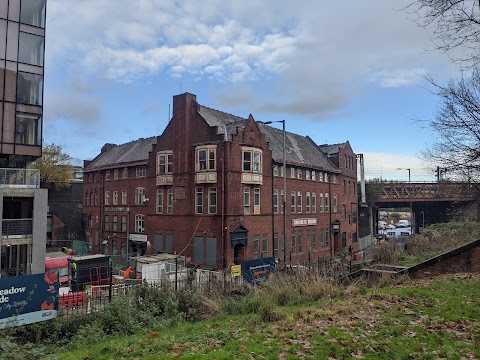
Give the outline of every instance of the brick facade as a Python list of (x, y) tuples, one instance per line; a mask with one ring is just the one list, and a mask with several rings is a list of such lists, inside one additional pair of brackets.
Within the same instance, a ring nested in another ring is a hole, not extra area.
[[(283, 215), (281, 211), (281, 192), (283, 188), (281, 149), (277, 138), (281, 138), (282, 131), (256, 122), (252, 115), (244, 119), (199, 105), (195, 95), (186, 93), (174, 97), (172, 119), (162, 134), (154, 139), (144, 139), (117, 147), (109, 143), (92, 162), (87, 162), (84, 171), (84, 209), (87, 220), (87, 236), (94, 252), (119, 253), (126, 249), (127, 232), (119, 230), (120, 218), (115, 232), (113, 228), (112, 216), (129, 216), (129, 234), (135, 234), (135, 216), (141, 214), (145, 220), (145, 234), (148, 241), (146, 249), (131, 247), (138, 244), (130, 242), (130, 250), (150, 253), (167, 252), (185, 255), (191, 262), (216, 268), (223, 268), (246, 259), (274, 256), (282, 260)], [(296, 263), (328, 256), (334, 252), (356, 247), (357, 227), (356, 157), (348, 143), (318, 147), (310, 138), (288, 133), (286, 179), (286, 233), (287, 262)], [(143, 148), (150, 147), (142, 159), (131, 157), (122, 161), (121, 146), (125, 146), (125, 153), (137, 146)], [(144, 187), (146, 202), (135, 206), (135, 190)], [(137, 166), (145, 166), (145, 177), (137, 177), (135, 170)], [(121, 204), (121, 194), (125, 189), (129, 195), (127, 204)], [(330, 194), (328, 211), (320, 202)], [(273, 208), (273, 193), (278, 193), (276, 212)], [(118, 191), (119, 203), (113, 204), (113, 191)], [(121, 179), (122, 168), (128, 168), (128, 178)], [(295, 192), (295, 207), (292, 213), (291, 192)], [(119, 178), (114, 180), (113, 171), (119, 169)], [(105, 192), (109, 192), (109, 205), (105, 204)], [(301, 208), (297, 203), (301, 197)], [(332, 223), (337, 225), (333, 232)], [(251, 200), (245, 205), (245, 198)], [(292, 178), (292, 166), (295, 170)], [(169, 199), (173, 201), (170, 208)]]

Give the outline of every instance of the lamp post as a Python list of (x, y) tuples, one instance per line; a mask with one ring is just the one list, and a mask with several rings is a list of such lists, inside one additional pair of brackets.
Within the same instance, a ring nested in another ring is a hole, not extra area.
[(419, 212), (422, 214), (422, 233), (424, 230), (424, 211)]
[(283, 142), (283, 197), (282, 201), (283, 215), (283, 249), (284, 247), (283, 254), (283, 262), (284, 270), (286, 267), (286, 258), (287, 260), (286, 251), (287, 251), (286, 246), (286, 229), (287, 225), (286, 212), (286, 160), (285, 156), (286, 150), (286, 137), (285, 124), (285, 120), (280, 120), (276, 121), (271, 121), (263, 122), (263, 124), (267, 125), (269, 124), (282, 122)]
[(413, 227), (412, 220), (412, 215), (413, 211), (412, 206), (411, 194), (412, 190), (411, 185), (411, 169), (409, 168), (397, 168), (397, 170), (408, 170), (408, 181), (410, 186), (409, 193), (409, 198), (410, 216), (410, 234), (411, 236), (413, 232), (412, 225)]

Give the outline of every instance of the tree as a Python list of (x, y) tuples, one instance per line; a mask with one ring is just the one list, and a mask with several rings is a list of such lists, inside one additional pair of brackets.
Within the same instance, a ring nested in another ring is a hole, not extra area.
[(452, 61), (456, 62), (466, 69), (477, 65), (480, 63), (480, 3), (478, 0), (416, 0), (405, 8), (410, 17), (419, 27), (434, 27), (434, 44), (437, 50), (447, 53), (450, 57)]
[(479, 182), (480, 168), (480, 71), (475, 67), (470, 76), (464, 75), (458, 79), (451, 80), (447, 86), (442, 86), (434, 82), (432, 78), (427, 79), (435, 88), (435, 94), (440, 98), (440, 106), (430, 121), (430, 125), (437, 135), (433, 146), (423, 153), (423, 158), (433, 164), (440, 164), (448, 173), (450, 178)]
[(33, 168), (40, 170), (40, 174), (42, 186), (49, 186), (53, 183), (56, 188), (61, 188), (68, 187), (71, 183), (73, 179), (73, 167), (70, 162), (71, 156), (63, 152), (61, 145), (49, 144), (48, 143), (43, 145), (43, 153), (41, 157), (36, 160), (32, 165)]

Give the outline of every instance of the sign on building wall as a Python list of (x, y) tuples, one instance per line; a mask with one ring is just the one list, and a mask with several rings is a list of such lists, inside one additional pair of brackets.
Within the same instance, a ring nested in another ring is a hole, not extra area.
[(292, 225), (293, 227), (304, 226), (317, 225), (317, 219), (315, 218), (302, 218), (300, 219), (293, 219), (292, 221)]
[(57, 317), (58, 303), (59, 280), (56, 273), (52, 271), (46, 272), (48, 273), (13, 277), (0, 278), (0, 329), (5, 327), (16, 326), (38, 322), (51, 319)]

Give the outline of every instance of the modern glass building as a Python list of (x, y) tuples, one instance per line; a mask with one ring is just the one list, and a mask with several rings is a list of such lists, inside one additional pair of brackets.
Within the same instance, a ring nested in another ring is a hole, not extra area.
[(0, 242), (0, 276), (14, 276), (44, 272), (47, 213), (47, 190), (39, 188), (40, 176), (39, 171), (31, 169), (31, 163), (42, 154), (42, 129), (44, 73), (46, 0), (0, 0), (0, 219), (2, 232)]

